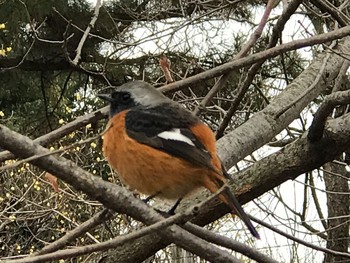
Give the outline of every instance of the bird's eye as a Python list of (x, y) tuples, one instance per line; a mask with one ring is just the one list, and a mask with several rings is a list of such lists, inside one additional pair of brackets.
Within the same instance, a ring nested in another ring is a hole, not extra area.
[(120, 95), (120, 99), (124, 102), (125, 102), (129, 101), (131, 97), (130, 93), (123, 93)]

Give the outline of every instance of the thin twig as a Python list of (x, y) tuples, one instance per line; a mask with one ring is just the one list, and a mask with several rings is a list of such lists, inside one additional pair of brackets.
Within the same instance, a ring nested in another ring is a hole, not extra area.
[(116, 237), (110, 240), (96, 244), (88, 245), (71, 249), (67, 249), (58, 251), (51, 253), (35, 255), (20, 259), (9, 261), (7, 263), (24, 263), (45, 262), (60, 259), (64, 259), (78, 256), (98, 251), (103, 251), (109, 249), (114, 248), (123, 244), (129, 241), (131, 241), (152, 233), (156, 233), (161, 230), (171, 225), (178, 223), (182, 223), (190, 219), (193, 215), (193, 210), (188, 210), (189, 214), (184, 213), (182, 214), (177, 214), (134, 232), (121, 236)]
[(324, 0), (311, 0), (309, 1), (321, 10), (321, 11), (331, 15), (339, 24), (339, 25), (344, 26), (348, 25), (350, 21), (350, 18), (338, 8), (328, 1)]
[(80, 236), (88, 231), (93, 228), (105, 221), (111, 214), (108, 209), (104, 209), (96, 214), (88, 220), (81, 224), (77, 227), (64, 235), (64, 236), (52, 243), (46, 246), (39, 251), (33, 254), (33, 256), (41, 255), (50, 253), (58, 250), (62, 248), (69, 242)]
[[(233, 115), (236, 111), (240, 103), (251, 84), (256, 74), (265, 60), (252, 65), (249, 69), (243, 82), (241, 82), (238, 86), (234, 101), (231, 103), (230, 107), (217, 130), (216, 135), (216, 140), (222, 137), (227, 126), (228, 126)], [(285, 8), (282, 14), (277, 21), (272, 30), (272, 34), (270, 38), (269, 42), (266, 48), (267, 50), (274, 47), (277, 43), (286, 23), (295, 12), (298, 7), (301, 4), (302, 0), (296, 0), (288, 4), (287, 8)]]
[(68, 150), (74, 148), (83, 144), (86, 144), (93, 141), (97, 140), (101, 135), (102, 134), (99, 134), (93, 137), (89, 138), (88, 138), (82, 141), (80, 141), (64, 147), (61, 149), (54, 150), (47, 153), (40, 154), (31, 156), (29, 157), (16, 162), (17, 163), (10, 164), (0, 167), (0, 172), (8, 169), (12, 169), (24, 163), (32, 161), (47, 156), (56, 154), (67, 151)]
[[(279, 117), (293, 106), (299, 102), (303, 97), (310, 93), (310, 91), (314, 89), (319, 83), (320, 80), (323, 75), (327, 64), (330, 57), (330, 53), (329, 51), (323, 60), (323, 61), (320, 69), (312, 84), (301, 94), (294, 100), (289, 103), (288, 105), (284, 106), (281, 110), (276, 112), (275, 115), (275, 119), (279, 118)], [(336, 43), (331, 44), (334, 45), (336, 45)]]
[(253, 64), (259, 62), (272, 58), (286, 52), (297, 49), (315, 45), (320, 44), (342, 38), (346, 36), (350, 35), (350, 25), (342, 28), (331, 31), (326, 33), (313, 36), (309, 38), (295, 40), (261, 52), (250, 55), (246, 57), (229, 62), (223, 64), (214, 68), (206, 70), (206, 71), (179, 81), (163, 86), (159, 90), (163, 92), (173, 92), (185, 87), (192, 85), (195, 83), (216, 77), (220, 76), (235, 69), (242, 68)]
[[(35, 139), (34, 142), (39, 144), (45, 146), (61, 138), (82, 127), (87, 125), (87, 124), (95, 122), (108, 116), (109, 106), (107, 106), (93, 112), (80, 117), (71, 122), (66, 124), (55, 130), (51, 132), (41, 136)], [(0, 152), (0, 162), (3, 162), (12, 158), (14, 158), (14, 155), (8, 151)]]
[[(240, 51), (233, 59), (234, 60), (244, 57), (254, 45), (261, 35), (264, 28), (268, 20), (270, 14), (275, 4), (275, 0), (268, 0), (268, 2), (261, 20), (258, 26), (247, 42), (245, 44)], [(204, 108), (212, 99), (217, 93), (226, 83), (230, 75), (230, 72), (227, 72), (227, 73), (221, 76), (201, 102), (200, 104), (194, 111), (195, 114), (198, 114), (200, 110)]]
[(199, 237), (205, 240), (215, 244), (232, 250), (240, 253), (260, 263), (278, 263), (270, 257), (269, 257), (247, 245), (239, 242), (231, 238), (219, 235), (202, 227), (193, 224), (188, 222), (184, 225), (184, 229), (185, 229)]
[(350, 254), (348, 253), (331, 250), (329, 249), (314, 245), (301, 239), (297, 238), (293, 235), (291, 235), (283, 231), (282, 231), (275, 227), (253, 216), (249, 215), (250, 219), (255, 222), (271, 230), (276, 233), (277, 233), (291, 240), (310, 248), (327, 253), (334, 255), (347, 257), (350, 258)]
[(98, 18), (100, 8), (102, 5), (103, 0), (97, 0), (96, 3), (94, 11), (94, 15), (86, 29), (80, 41), (76, 50), (76, 55), (72, 62), (75, 66), (77, 66), (81, 57), (81, 52), (84, 44), (89, 34), (89, 33), (94, 26)]

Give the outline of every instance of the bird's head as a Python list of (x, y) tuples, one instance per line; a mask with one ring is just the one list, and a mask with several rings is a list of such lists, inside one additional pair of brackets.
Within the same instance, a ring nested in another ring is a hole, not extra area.
[(109, 94), (98, 94), (98, 97), (109, 102), (110, 104), (110, 117), (111, 117), (120, 112), (131, 108), (139, 106), (146, 107), (154, 107), (163, 103), (172, 101), (166, 97), (159, 91), (151, 85), (143, 81), (132, 81), (117, 87), (113, 87), (113, 91)]

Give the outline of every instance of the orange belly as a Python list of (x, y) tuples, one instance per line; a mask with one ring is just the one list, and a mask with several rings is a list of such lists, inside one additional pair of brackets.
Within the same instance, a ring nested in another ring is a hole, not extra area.
[(149, 146), (137, 142), (127, 136), (124, 125), (126, 112), (122, 112), (112, 118), (108, 125), (109, 128), (103, 137), (103, 152), (105, 157), (113, 168), (116, 170), (122, 181), (130, 187), (144, 194), (149, 195), (157, 194), (161, 197), (169, 199), (176, 199), (182, 197), (204, 185), (206, 180), (215, 173), (207, 168), (191, 165), (185, 160), (179, 158), (173, 157), (166, 153), (155, 149)]

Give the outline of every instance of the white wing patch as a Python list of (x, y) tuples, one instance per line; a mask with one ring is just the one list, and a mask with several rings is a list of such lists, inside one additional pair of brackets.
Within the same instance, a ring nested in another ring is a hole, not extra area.
[(162, 132), (157, 135), (159, 137), (168, 140), (181, 141), (186, 143), (192, 146), (195, 146), (193, 142), (187, 137), (181, 133), (180, 129), (176, 128), (171, 130)]

